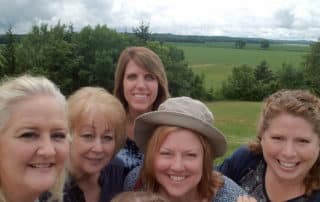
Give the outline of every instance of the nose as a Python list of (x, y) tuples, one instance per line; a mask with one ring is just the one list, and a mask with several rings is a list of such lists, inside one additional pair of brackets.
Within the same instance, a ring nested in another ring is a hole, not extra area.
[(294, 145), (291, 141), (286, 142), (283, 146), (282, 151), (282, 153), (283, 155), (288, 158), (290, 157), (294, 157), (296, 154), (296, 149)]
[(171, 168), (173, 171), (180, 171), (184, 169), (184, 167), (183, 160), (181, 156), (177, 156), (175, 159), (174, 157)]
[(103, 150), (103, 146), (100, 138), (96, 138), (94, 142), (93, 143), (92, 147), (92, 151), (97, 152), (102, 152)]
[(43, 156), (48, 157), (52, 156), (56, 154), (55, 147), (52, 142), (50, 138), (51, 137), (45, 137), (47, 138), (43, 138), (37, 151), (37, 154)]
[(138, 77), (137, 82), (137, 87), (144, 88), (145, 86), (145, 81), (143, 77)]

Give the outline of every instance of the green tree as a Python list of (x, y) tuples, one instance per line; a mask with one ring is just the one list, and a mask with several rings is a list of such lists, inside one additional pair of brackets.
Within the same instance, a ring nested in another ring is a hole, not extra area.
[(136, 36), (136, 37), (140, 39), (144, 42), (148, 41), (149, 39), (150, 41), (151, 36), (150, 27), (149, 23), (145, 23), (144, 21), (141, 21), (140, 25), (138, 27), (134, 28), (133, 27), (133, 32)]
[(274, 79), (273, 78), (274, 76), (272, 71), (269, 67), (266, 61), (264, 59), (259, 65), (258, 64), (254, 70), (254, 74), (257, 81), (261, 81), (263, 83), (267, 83)]
[(306, 55), (304, 63), (305, 67), (305, 77), (306, 83), (311, 90), (318, 95), (320, 95), (320, 49), (320, 41), (316, 42), (314, 42), (314, 43), (309, 46), (311, 46), (311, 50), (309, 54), (307, 55)]
[(235, 48), (240, 49), (241, 49), (245, 48), (246, 44), (247, 43), (243, 40), (236, 40), (235, 43)]
[(3, 54), (4, 58), (5, 58), (3, 70), (3, 74), (10, 75), (12, 75), (16, 73), (16, 42), (14, 34), (13, 36), (12, 26), (9, 26), (9, 27), (6, 33), (6, 43), (4, 47)]
[(284, 63), (283, 65), (282, 63), (282, 68), (278, 71), (277, 75), (278, 77), (277, 79), (278, 83), (278, 87), (281, 89), (298, 89), (305, 88), (305, 82), (302, 69), (298, 69), (293, 67), (292, 65)]
[(270, 43), (269, 40), (264, 39), (264, 40), (261, 41), (260, 46), (262, 49), (268, 49), (270, 47)]
[(227, 81), (223, 82), (222, 87), (222, 94), (223, 94), (225, 98), (231, 99), (244, 100), (259, 100), (260, 98), (261, 97), (257, 97), (257, 86), (258, 84), (256, 79), (254, 75), (254, 70), (251, 66), (243, 65), (239, 67), (234, 67), (232, 70), (232, 74), (228, 77)]

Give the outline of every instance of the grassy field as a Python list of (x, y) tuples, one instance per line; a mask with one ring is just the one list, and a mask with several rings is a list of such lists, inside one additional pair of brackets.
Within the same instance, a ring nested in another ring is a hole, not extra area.
[(237, 148), (241, 145), (246, 144), (250, 140), (254, 138), (256, 134), (256, 126), (259, 116), (261, 108), (261, 102), (249, 102), (227, 101), (220, 101), (218, 102), (212, 102), (206, 103), (207, 105), (213, 113), (215, 118), (215, 126), (221, 131), (225, 134), (228, 144), (228, 152), (224, 157), (228, 156)]
[(235, 49), (233, 43), (207, 43), (203, 44), (177, 43), (171, 43), (184, 51), (186, 59), (193, 71), (199, 74), (206, 74), (206, 88), (220, 89), (222, 81), (226, 80), (233, 67), (242, 65), (243, 63), (254, 67), (264, 60), (268, 63), (270, 68), (276, 71), (276, 70), (280, 69), (283, 63), (291, 64), (295, 67), (300, 67), (303, 60), (303, 56), (308, 53), (310, 46), (282, 44), (272, 44), (268, 50), (264, 50), (260, 49), (259, 44), (247, 44), (246, 49)]

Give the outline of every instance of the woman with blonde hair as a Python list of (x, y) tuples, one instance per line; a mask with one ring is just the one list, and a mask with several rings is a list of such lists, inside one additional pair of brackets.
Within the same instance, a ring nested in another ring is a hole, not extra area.
[(44, 77), (36, 77), (25, 75), (20, 77), (5, 79), (0, 86), (0, 157), (1, 161), (0, 166), (0, 201), (5, 202), (33, 202), (38, 200), (43, 201), (62, 201), (62, 192), (64, 181), (64, 166), (69, 150), (67, 111), (65, 98), (54, 84)]
[(65, 190), (64, 202), (83, 202), (87, 201), (94, 202), (105, 202), (109, 201), (117, 194), (122, 191), (123, 183), (126, 171), (122, 164), (110, 160), (114, 158), (117, 151), (123, 146), (125, 139), (125, 111), (120, 101), (104, 89), (99, 87), (83, 87), (72, 94), (68, 99), (69, 118), (70, 130), (72, 140), (70, 148), (70, 155), (68, 167), (69, 177)]

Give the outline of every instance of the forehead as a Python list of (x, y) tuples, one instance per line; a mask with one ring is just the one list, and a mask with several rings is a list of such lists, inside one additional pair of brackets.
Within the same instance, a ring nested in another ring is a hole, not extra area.
[(177, 149), (181, 150), (194, 148), (195, 149), (203, 148), (202, 147), (198, 134), (197, 134), (190, 130), (186, 129), (178, 129), (180, 130), (173, 131), (169, 133), (163, 142), (161, 146), (161, 148), (165, 148), (164, 147), (172, 149)]

